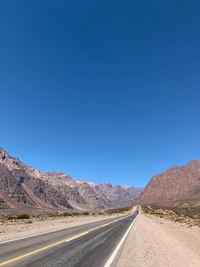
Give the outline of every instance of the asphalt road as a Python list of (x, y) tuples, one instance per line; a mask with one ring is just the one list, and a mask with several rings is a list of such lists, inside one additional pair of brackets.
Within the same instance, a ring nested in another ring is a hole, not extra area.
[(52, 266), (61, 267), (99, 267), (104, 266), (124, 235), (130, 227), (137, 214), (137, 211), (133, 214), (125, 217), (118, 217), (79, 226), (41, 235), (18, 240), (6, 243), (0, 244), (0, 266), (35, 267), (48, 267)]

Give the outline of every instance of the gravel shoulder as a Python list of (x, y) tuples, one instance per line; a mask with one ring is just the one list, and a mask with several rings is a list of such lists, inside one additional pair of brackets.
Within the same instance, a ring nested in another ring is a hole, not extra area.
[(102, 215), (97, 215), (99, 216), (81, 216), (66, 218), (50, 218), (43, 221), (39, 221), (35, 219), (31, 220), (32, 221), (28, 220), (13, 222), (3, 223), (0, 225), (0, 242), (8, 241), (10, 240), (22, 238), (33, 235), (36, 235), (49, 232), (54, 231), (65, 229), (71, 227), (78, 226), (84, 224), (102, 220), (109, 218), (115, 217), (120, 215), (115, 215), (111, 216), (111, 215), (106, 216)]
[(136, 219), (136, 221), (128, 237), (119, 261), (117, 267), (165, 267), (200, 267), (200, 228), (196, 227), (188, 227), (188, 225), (181, 223), (177, 223), (161, 218), (140, 213)]

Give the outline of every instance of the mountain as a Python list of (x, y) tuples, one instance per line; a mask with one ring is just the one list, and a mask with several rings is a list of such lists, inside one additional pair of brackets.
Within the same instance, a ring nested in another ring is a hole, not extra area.
[(131, 205), (141, 192), (141, 189), (127, 186), (112, 186), (114, 185), (104, 183), (98, 184), (83, 180), (73, 178), (62, 172), (42, 172), (21, 162), (18, 158), (12, 157), (4, 150), (0, 147), (0, 208), (27, 208), (27, 207), (36, 209), (58, 209), (62, 210), (64, 209), (87, 210), (99, 210), (124, 206)]
[(175, 201), (196, 199), (200, 199), (200, 160), (195, 160), (181, 167), (175, 166), (160, 174), (153, 177), (145, 188), (143, 192), (137, 200), (138, 203), (143, 204), (171, 202)]

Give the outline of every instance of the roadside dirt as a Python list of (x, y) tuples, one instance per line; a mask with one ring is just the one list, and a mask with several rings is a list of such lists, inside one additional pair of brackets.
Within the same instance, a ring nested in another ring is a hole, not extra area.
[(119, 261), (117, 267), (184, 267), (200, 267), (200, 227), (190, 227), (186, 224), (173, 222), (165, 219), (149, 215), (139, 214), (133, 227), (128, 237)]
[(50, 219), (50, 218), (44, 221), (39, 221), (35, 219), (31, 220), (20, 220), (13, 222), (1, 223), (0, 226), (0, 242), (21, 238), (23, 238), (29, 236), (63, 229), (80, 225), (87, 223), (103, 220), (109, 218), (115, 217), (120, 215), (107, 216), (101, 215), (97, 215), (99, 216), (81, 216), (66, 218), (54, 218)]

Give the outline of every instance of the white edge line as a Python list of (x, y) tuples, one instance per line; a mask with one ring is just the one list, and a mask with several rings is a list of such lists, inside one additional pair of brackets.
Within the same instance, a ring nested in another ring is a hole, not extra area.
[(115, 249), (107, 262), (104, 266), (105, 267), (111, 267), (114, 260), (121, 247), (126, 239), (128, 235), (136, 220), (137, 216), (136, 216), (130, 226), (127, 230), (122, 238)]
[[(96, 228), (94, 228), (86, 232), (83, 232), (79, 234), (68, 238), (60, 241), (57, 243), (69, 242), (80, 237), (85, 235), (97, 229), (99, 229), (111, 224), (119, 221), (125, 219), (131, 215), (129, 215), (124, 217), (109, 223), (107, 223)], [(10, 262), (14, 260), (12, 259), (10, 260), (8, 260), (8, 262), (1, 262), (0, 265), (1, 266), (9, 264), (9, 262)], [(125, 234), (125, 239), (127, 235), (130, 230), (130, 229), (134, 223), (135, 222), (135, 218), (133, 222)], [(21, 255), (24, 257), (29, 256), (27, 255), (23, 255), (25, 256)], [(36, 253), (36, 251), (32, 251), (32, 253)], [(123, 240), (121, 240), (120, 243), (122, 242), (123, 244)], [(119, 249), (121, 245), (119, 243)], [(113, 260), (115, 256), (116, 255), (114, 255)], [(116, 247), (115, 251), (117, 249)], [(113, 256), (112, 254), (111, 258)], [(118, 250), (116, 253), (117, 254)], [(105, 266), (107, 266), (106, 264)]]

